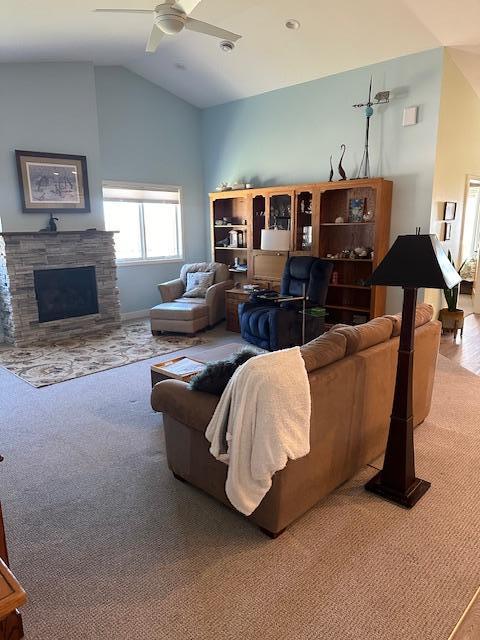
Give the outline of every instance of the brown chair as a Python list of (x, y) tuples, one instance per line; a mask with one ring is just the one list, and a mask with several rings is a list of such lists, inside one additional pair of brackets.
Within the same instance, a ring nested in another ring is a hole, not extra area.
[[(208, 326), (213, 326), (225, 318), (225, 291), (233, 286), (227, 265), (215, 262), (209, 263), (204, 262), (183, 265), (178, 279), (173, 280), (157, 285), (161, 295), (162, 303), (152, 308), (150, 312), (151, 330), (154, 335), (165, 331), (192, 334)], [(205, 298), (192, 298), (182, 297), (186, 289), (187, 273), (215, 271), (214, 283), (207, 290)]]

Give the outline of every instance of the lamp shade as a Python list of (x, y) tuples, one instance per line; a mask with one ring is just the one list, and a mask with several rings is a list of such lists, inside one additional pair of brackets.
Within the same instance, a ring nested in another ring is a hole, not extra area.
[(398, 286), (409, 288), (430, 288), (435, 289), (452, 288), (460, 282), (461, 278), (447, 257), (436, 235), (432, 234), (398, 236), (391, 248), (371, 276), (369, 283), (375, 285)]
[(288, 251), (290, 246), (290, 231), (277, 229), (261, 229), (261, 250), (280, 251)]

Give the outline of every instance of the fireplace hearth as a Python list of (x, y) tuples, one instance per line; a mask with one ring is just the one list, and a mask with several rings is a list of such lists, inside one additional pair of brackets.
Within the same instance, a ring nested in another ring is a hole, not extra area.
[(86, 266), (61, 269), (34, 270), (34, 280), (35, 292), (38, 308), (38, 315), (40, 323), (74, 317), (84, 316), (98, 313), (97, 282), (96, 284), (95, 266)]

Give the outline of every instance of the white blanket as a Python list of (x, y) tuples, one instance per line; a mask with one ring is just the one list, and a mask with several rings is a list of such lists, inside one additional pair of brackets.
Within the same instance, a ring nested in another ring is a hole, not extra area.
[[(210, 451), (214, 457), (229, 465), (225, 489), (230, 502), (242, 513), (249, 515), (254, 511), (270, 488), (274, 473), (284, 468), (288, 460), (305, 456), (310, 451), (310, 423), (311, 405), (309, 381), (299, 346), (289, 349), (260, 355), (249, 360), (237, 369), (223, 393), (205, 433), (206, 437), (211, 443)], [(226, 433), (227, 453), (222, 445)]]

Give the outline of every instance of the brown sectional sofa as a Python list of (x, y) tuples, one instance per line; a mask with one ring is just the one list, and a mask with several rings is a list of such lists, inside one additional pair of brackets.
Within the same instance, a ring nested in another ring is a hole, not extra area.
[[(400, 316), (384, 316), (357, 327), (338, 325), (322, 336), (302, 347), (302, 351), (309, 377), (312, 401), (311, 430), (311, 451), (307, 456), (287, 463), (286, 467), (274, 475), (272, 487), (259, 506), (249, 518), (274, 537), (325, 496), (352, 476), (363, 466), (378, 457), (385, 448), (393, 397), (400, 325)], [(158, 384), (152, 390), (152, 408), (163, 413), (168, 464), (175, 476), (200, 488), (231, 507), (224, 490), (227, 467), (212, 456), (204, 433), (218, 402), (217, 396), (191, 390), (187, 384), (169, 379)], [(440, 334), (440, 323), (432, 320), (433, 308), (429, 305), (418, 305), (416, 321), (414, 377), (414, 425), (421, 424), (429, 413)]]

